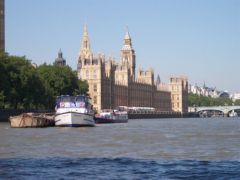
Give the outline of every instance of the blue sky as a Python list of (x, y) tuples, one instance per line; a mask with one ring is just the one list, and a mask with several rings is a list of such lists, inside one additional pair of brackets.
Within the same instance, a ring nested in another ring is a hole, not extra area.
[(169, 75), (188, 75), (190, 83), (202, 85), (204, 82), (211, 87), (216, 87), (221, 90), (227, 90), (231, 92), (240, 92), (240, 0), (123, 0), (119, 1), (109, 0), (42, 0), (37, 1), (31, 0), (6, 0), (6, 51), (13, 55), (25, 56), (37, 64), (48, 63), (53, 63), (57, 55), (58, 49), (62, 49), (64, 58), (67, 60), (67, 64), (76, 70), (77, 64), (77, 59), (80, 47), (84, 24), (87, 23), (88, 27), (92, 50), (95, 53), (101, 52), (119, 59), (124, 36), (126, 31), (126, 25), (128, 26), (136, 54), (137, 70), (139, 67), (146, 69), (153, 67), (155, 71), (155, 78), (159, 73), (162, 80), (168, 82)]

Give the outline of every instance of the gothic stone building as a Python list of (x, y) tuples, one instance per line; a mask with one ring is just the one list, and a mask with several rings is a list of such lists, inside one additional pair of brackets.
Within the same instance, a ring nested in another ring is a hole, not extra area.
[(116, 62), (114, 58), (110, 57), (106, 58), (101, 53), (94, 57), (91, 48), (87, 28), (85, 26), (78, 62), (78, 78), (87, 81), (89, 85), (89, 94), (92, 99), (94, 108), (98, 111), (104, 109), (115, 108), (119, 106), (138, 107), (152, 107), (159, 111), (172, 111), (187, 112), (188, 107), (187, 102), (188, 85), (187, 78), (183, 77), (171, 77), (170, 82), (168, 86), (161, 83), (158, 76), (156, 83), (154, 80), (154, 74), (153, 69), (151, 69), (144, 71), (140, 69), (135, 74), (136, 64), (136, 58), (129, 32), (126, 33), (123, 46), (121, 50), (121, 55), (120, 62)]

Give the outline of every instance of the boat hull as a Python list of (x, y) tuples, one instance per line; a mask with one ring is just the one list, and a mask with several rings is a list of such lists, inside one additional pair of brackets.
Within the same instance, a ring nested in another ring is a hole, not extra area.
[(54, 118), (55, 122), (55, 126), (61, 126), (74, 127), (91, 126), (89, 127), (95, 126), (95, 123), (92, 115), (88, 114), (73, 112), (68, 112), (64, 113), (56, 114)]
[(107, 118), (95, 117), (94, 119), (96, 124), (100, 124), (113, 123), (127, 123), (128, 121), (128, 119), (111, 119)]

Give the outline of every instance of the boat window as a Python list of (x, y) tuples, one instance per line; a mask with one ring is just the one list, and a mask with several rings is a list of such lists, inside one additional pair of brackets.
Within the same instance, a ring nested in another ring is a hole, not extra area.
[(75, 107), (75, 97), (71, 96), (64, 96), (60, 98), (59, 106), (62, 108), (65, 107), (63, 108), (68, 108)]
[(82, 107), (87, 108), (91, 105), (89, 102), (89, 98), (85, 96), (76, 96), (78, 97), (70, 96), (61, 96), (56, 99), (56, 108), (84, 108)]
[(82, 107), (86, 107), (86, 97), (82, 96), (77, 96), (76, 99), (76, 104), (75, 102), (76, 107), (81, 108)]
[(77, 96), (76, 98), (76, 102), (85, 102), (86, 101), (86, 97), (82, 96)]
[(75, 100), (75, 98), (71, 96), (64, 96), (66, 97), (61, 97), (61, 102), (74, 102)]

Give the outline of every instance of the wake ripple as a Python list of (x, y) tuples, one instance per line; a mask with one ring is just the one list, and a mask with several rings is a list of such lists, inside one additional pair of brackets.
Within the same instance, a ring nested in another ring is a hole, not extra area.
[(240, 162), (236, 161), (195, 161), (191, 160), (171, 161), (164, 161), (150, 160), (126, 158), (117, 158), (113, 159), (109, 158), (56, 158), (30, 159), (15, 158), (9, 159), (0, 159), (0, 179), (112, 179), (110, 180), (119, 179), (172, 179), (239, 179), (240, 175)]

